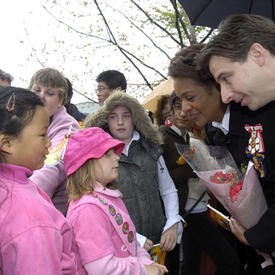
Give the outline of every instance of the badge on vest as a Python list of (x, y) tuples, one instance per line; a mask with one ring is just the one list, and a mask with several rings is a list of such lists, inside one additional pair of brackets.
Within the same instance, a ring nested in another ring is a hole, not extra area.
[(246, 148), (245, 152), (248, 157), (253, 163), (259, 177), (264, 178), (266, 177), (266, 172), (265, 163), (264, 158), (265, 160), (265, 150), (264, 145), (263, 138), (261, 133), (263, 132), (263, 128), (261, 124), (258, 124), (254, 126), (251, 126), (246, 124), (244, 127), (246, 131), (250, 133), (250, 137), (248, 142), (248, 146)]

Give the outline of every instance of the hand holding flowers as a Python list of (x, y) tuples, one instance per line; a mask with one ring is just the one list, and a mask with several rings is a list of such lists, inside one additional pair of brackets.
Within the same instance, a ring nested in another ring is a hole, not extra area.
[[(249, 163), (245, 172), (245, 174), (241, 173), (229, 151), (225, 147), (217, 146), (208, 146), (201, 141), (196, 140), (196, 143), (185, 146), (176, 145), (179, 152), (193, 169), (193, 170), (203, 181), (206, 186), (234, 218), (238, 223), (232, 222), (234, 230), (236, 229), (236, 233), (240, 239), (245, 242), (244, 237), (242, 234), (242, 228), (250, 228), (255, 225), (267, 209), (265, 198), (255, 170), (253, 164), (254, 163)], [(192, 154), (186, 154), (186, 151), (191, 149), (192, 148)]]

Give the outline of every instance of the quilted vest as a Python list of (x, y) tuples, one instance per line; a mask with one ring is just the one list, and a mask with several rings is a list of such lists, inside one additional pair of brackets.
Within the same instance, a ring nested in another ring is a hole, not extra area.
[(129, 149), (128, 156), (122, 154), (119, 163), (119, 169), (118, 188), (123, 195), (122, 199), (126, 206), (137, 232), (147, 237), (155, 243), (159, 243), (163, 228), (166, 220), (158, 186), (158, 159), (162, 152), (161, 148), (148, 142), (141, 136), (138, 141), (133, 141)]

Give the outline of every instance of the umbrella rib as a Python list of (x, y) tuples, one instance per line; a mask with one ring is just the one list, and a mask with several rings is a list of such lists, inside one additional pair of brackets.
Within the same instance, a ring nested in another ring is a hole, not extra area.
[(254, 0), (251, 0), (249, 8), (249, 14), (251, 14), (251, 12), (254, 2)]
[(272, 4), (272, 19), (274, 22), (275, 17), (274, 19), (274, 0), (271, 0)]

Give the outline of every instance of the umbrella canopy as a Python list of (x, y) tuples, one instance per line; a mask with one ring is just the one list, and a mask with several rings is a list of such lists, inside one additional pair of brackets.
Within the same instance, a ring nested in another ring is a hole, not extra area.
[(189, 18), (192, 25), (207, 26), (213, 28), (217, 28), (221, 20), (225, 19), (229, 15), (245, 13), (248, 14), (255, 14), (264, 16), (274, 20), (275, 10), (275, 0), (178, 0), (186, 12)]
[(169, 79), (164, 81), (153, 89), (153, 91), (147, 96), (142, 104), (144, 108), (154, 113), (156, 112), (157, 106), (158, 101), (162, 95), (170, 95), (174, 89), (173, 84), (173, 79)]

